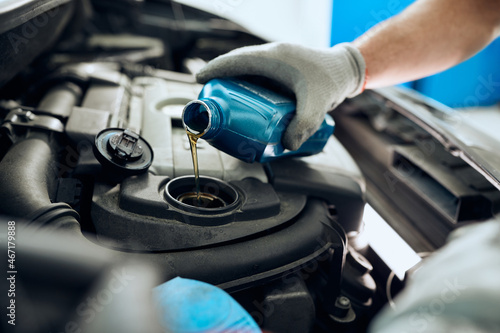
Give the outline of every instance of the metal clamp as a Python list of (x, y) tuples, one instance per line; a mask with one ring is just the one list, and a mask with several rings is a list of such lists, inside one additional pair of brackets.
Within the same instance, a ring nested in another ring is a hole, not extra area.
[(38, 128), (48, 130), (53, 132), (62, 133), (64, 132), (64, 125), (61, 120), (55, 117), (48, 115), (38, 115), (31, 111), (20, 108), (12, 109), (5, 118), (2, 126), (10, 125), (12, 126), (30, 128)]

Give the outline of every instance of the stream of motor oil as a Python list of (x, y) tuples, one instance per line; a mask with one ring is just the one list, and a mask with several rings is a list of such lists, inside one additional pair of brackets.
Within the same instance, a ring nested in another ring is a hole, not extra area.
[(186, 131), (190, 145), (191, 152), (193, 163), (194, 173), (195, 179), (196, 195), (196, 199), (198, 203), (201, 203), (200, 189), (199, 176), (199, 171), (197, 153), (197, 142), (201, 135), (196, 135), (187, 131)]

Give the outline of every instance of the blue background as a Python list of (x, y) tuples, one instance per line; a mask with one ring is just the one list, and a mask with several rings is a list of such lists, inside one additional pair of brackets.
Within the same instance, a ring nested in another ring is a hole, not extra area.
[[(470, 107), (491, 105), (500, 102), (500, 39), (497, 39), (485, 49), (470, 59), (444, 72), (416, 81), (404, 84), (451, 107)], [(364, 0), (360, 1), (344, 0), (333, 0), (332, 26), (331, 37), (331, 45), (353, 40), (379, 22), (400, 12), (414, 1), (408, 0)]]

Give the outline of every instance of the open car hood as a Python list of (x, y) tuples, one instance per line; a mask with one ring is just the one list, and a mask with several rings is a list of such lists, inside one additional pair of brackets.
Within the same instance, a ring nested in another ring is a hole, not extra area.
[(443, 105), (412, 90), (391, 87), (368, 92), (377, 99), (385, 100), (387, 105), (420, 126), (443, 145), (451, 154), (461, 159), (483, 175), (493, 186), (500, 190), (500, 157), (498, 153), (499, 139), (495, 138), (481, 130), (469, 122), (470, 116), (466, 113), (461, 112)]

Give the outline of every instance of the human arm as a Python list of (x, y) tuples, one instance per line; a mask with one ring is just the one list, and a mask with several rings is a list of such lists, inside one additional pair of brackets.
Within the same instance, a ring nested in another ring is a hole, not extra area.
[(361, 51), (365, 60), (367, 69), (366, 88), (376, 88), (413, 80), (427, 76), (447, 69), (469, 58), (479, 51), (500, 35), (500, 0), (421, 0), (415, 2), (399, 14), (381, 23), (368, 31), (352, 43)]
[(326, 112), (332, 110), (346, 98), (355, 96), (367, 88), (375, 88), (408, 81), (426, 76), (448, 68), (471, 56), (485, 46), (500, 34), (500, 0), (419, 0), (400, 14), (382, 23), (369, 31), (352, 43), (339, 44), (329, 49), (308, 48), (298, 45), (283, 43), (273, 43), (242, 48), (216, 58), (197, 74), (197, 80), (203, 84), (212, 78), (250, 74), (266, 76), (288, 87), (295, 93), (297, 100), (297, 113), (288, 126), (282, 141), (286, 148), (296, 150), (320, 125)]

